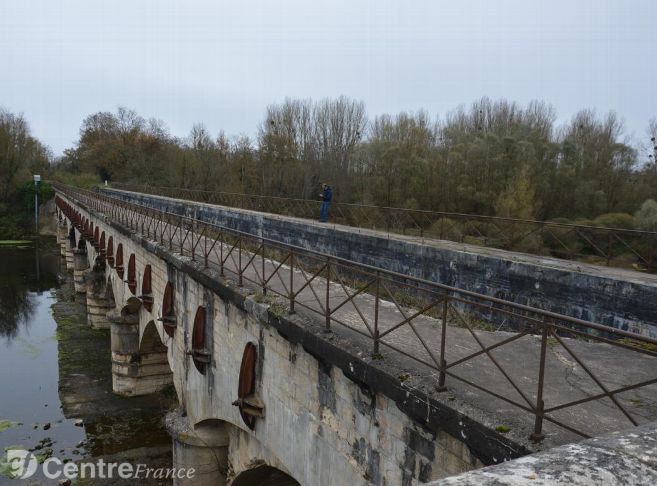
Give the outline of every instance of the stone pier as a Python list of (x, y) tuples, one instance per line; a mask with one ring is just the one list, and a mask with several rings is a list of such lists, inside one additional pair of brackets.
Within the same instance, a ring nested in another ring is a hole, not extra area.
[(71, 244), (69, 239), (69, 241), (67, 245), (66, 244), (65, 254), (66, 266), (67, 270), (73, 271), (74, 269), (74, 253), (75, 249), (73, 244)]
[(67, 224), (63, 221), (58, 221), (57, 230), (57, 241), (60, 247), (60, 253), (62, 257), (66, 257), (66, 248), (69, 243), (68, 234)]
[(86, 300), (88, 316), (88, 321), (91, 327), (98, 329), (110, 329), (110, 323), (107, 317), (107, 313), (111, 310), (111, 306), (107, 296), (105, 273), (106, 268), (104, 259), (100, 256), (96, 258), (93, 268), (85, 272), (86, 290)]
[(129, 303), (121, 310), (108, 312), (107, 317), (110, 323), (111, 334), (112, 380), (113, 392), (125, 396), (131, 396), (135, 394), (136, 384), (136, 376), (138, 375), (139, 325), (138, 301)]
[(86, 250), (78, 250), (73, 251), (74, 263), (73, 273), (74, 277), (74, 288), (77, 293), (86, 293), (87, 291), (85, 279), (85, 274), (89, 267)]
[(167, 350), (161, 343), (158, 336), (145, 337), (140, 344), (139, 310), (142, 302), (133, 297), (128, 300), (128, 304), (119, 312), (115, 311), (108, 312), (107, 317), (110, 322), (112, 359), (112, 380), (114, 393), (125, 396), (133, 396), (150, 394), (161, 390), (172, 383), (172, 374), (167, 359)]
[(186, 474), (174, 479), (174, 485), (179, 486), (211, 486), (223, 486), (227, 485), (229, 437), (229, 424), (213, 420), (208, 423), (202, 423), (195, 427), (191, 425), (187, 416), (180, 409), (167, 414), (165, 421), (167, 429), (173, 439), (173, 466), (176, 470), (188, 472), (193, 478), (188, 478)]

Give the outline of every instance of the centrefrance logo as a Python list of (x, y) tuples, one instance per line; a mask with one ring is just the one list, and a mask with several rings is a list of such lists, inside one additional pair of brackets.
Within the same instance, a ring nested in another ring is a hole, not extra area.
[(5, 463), (1, 465), (3, 470), (9, 478), (28, 479), (34, 475), (38, 468), (38, 461), (34, 454), (26, 450), (18, 449), (9, 449), (6, 453), (6, 459)]
[(193, 479), (197, 471), (193, 468), (154, 468), (144, 464), (140, 464), (109, 462), (99, 459), (93, 462), (65, 462), (53, 456), (45, 460), (40, 464), (34, 454), (26, 450), (18, 449), (11, 449), (6, 452), (5, 460), (0, 462), (0, 471), (4, 476), (14, 479), (28, 479), (34, 476), (40, 468), (43, 476), (49, 479), (179, 479)]

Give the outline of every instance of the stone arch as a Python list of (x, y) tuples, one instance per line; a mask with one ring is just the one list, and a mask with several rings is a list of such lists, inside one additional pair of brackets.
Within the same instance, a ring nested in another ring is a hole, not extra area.
[(210, 418), (193, 425), (188, 416), (180, 409), (168, 413), (165, 422), (168, 432), (173, 438), (173, 468), (195, 469), (194, 479), (180, 484), (221, 485), (227, 484), (227, 476), (230, 467), (228, 461), (229, 438), (231, 425), (226, 421)]
[(106, 282), (105, 293), (105, 297), (107, 300), (109, 308), (112, 309), (116, 308), (116, 302), (114, 294), (112, 282), (111, 277), (108, 277)]
[(134, 315), (138, 318), (139, 310), (142, 304), (140, 300), (135, 297), (129, 297), (126, 302), (121, 311), (122, 315)]
[(136, 293), (137, 284), (136, 271), (136, 260), (135, 255), (136, 254), (132, 253), (129, 258), (128, 264), (127, 275), (127, 283), (130, 291), (134, 296)]
[(146, 325), (142, 332), (139, 340), (136, 382), (136, 389), (134, 394), (146, 394), (156, 392), (173, 383), (173, 372), (167, 356), (167, 347), (163, 342), (154, 320), (150, 320)]
[(233, 486), (300, 486), (300, 483), (289, 475), (278, 469), (267, 465), (261, 465), (254, 468), (246, 470), (237, 475), (231, 484)]
[(99, 244), (100, 240), (100, 230), (98, 226), (96, 226), (94, 232), (93, 236), (93, 240), (94, 246), (97, 246)]
[(214, 435), (217, 434), (221, 434), (225, 433), (225, 428), (231, 425), (230, 423), (220, 419), (216, 418), (207, 418), (195, 423), (193, 426), (194, 431), (201, 433)]
[(78, 241), (77, 246), (77, 248), (78, 252), (82, 253), (86, 253), (86, 243), (85, 239), (81, 236)]
[(155, 322), (152, 320), (147, 323), (141, 338), (139, 349), (140, 354), (143, 356), (155, 353), (166, 353), (166, 347), (162, 341), (156, 326)]
[(106, 253), (106, 236), (105, 231), (102, 231), (100, 238), (99, 246), (99, 250), (101, 254), (105, 255)]

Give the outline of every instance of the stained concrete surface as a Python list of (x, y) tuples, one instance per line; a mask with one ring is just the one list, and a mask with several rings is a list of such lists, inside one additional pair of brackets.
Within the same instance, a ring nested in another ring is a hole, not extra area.
[(519, 303), (642, 334), (657, 337), (657, 275), (548, 257), (538, 256), (472, 245), (400, 235), (334, 224), (319, 223), (311, 220), (206, 204), (171, 198), (107, 189), (102, 190), (112, 195), (147, 206), (290, 244), (357, 262)]
[(643, 486), (657, 484), (657, 423), (652, 423), (643, 426), (574, 444), (564, 445), (539, 454), (531, 455), (501, 464), (428, 483), (432, 486), (462, 486), (543, 485), (597, 486), (602, 485), (630, 485)]

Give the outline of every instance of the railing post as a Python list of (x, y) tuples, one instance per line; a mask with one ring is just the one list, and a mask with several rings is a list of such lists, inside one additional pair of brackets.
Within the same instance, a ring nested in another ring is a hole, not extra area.
[(183, 240), (182, 236), (183, 230), (184, 221), (181, 215), (179, 225), (180, 230), (178, 233), (180, 245), (180, 254), (183, 255), (184, 255), (183, 248)]
[(542, 433), (543, 417), (544, 404), (543, 397), (545, 366), (547, 343), (549, 325), (543, 319), (542, 330), (541, 345), (539, 369), (538, 385), (536, 405), (534, 431), (529, 438), (534, 442), (539, 442), (545, 437)]
[(290, 313), (295, 313), (295, 303), (294, 296), (293, 281), (294, 269), (293, 271), (294, 259), (294, 254), (293, 250), (290, 250), (290, 272), (289, 283), (290, 287), (289, 291), (290, 309)]
[(610, 265), (610, 261), (612, 257), (612, 236), (611, 231), (607, 230), (608, 237), (607, 248), (606, 265), (608, 266)]
[(220, 244), (220, 275), (222, 278), (225, 277), (224, 270), (224, 260), (223, 256), (224, 252), (224, 246), (223, 229), (221, 229), (219, 234)]
[(240, 235), (238, 242), (238, 286), (241, 287), (243, 286), (243, 281), (242, 260), (242, 238)]
[(330, 289), (331, 267), (330, 269), (331, 262), (329, 257), (326, 264), (326, 280), (325, 303), (325, 331), (330, 332), (331, 311), (330, 310)]
[(190, 235), (191, 237), (191, 255), (192, 261), (195, 261), (195, 252), (194, 237), (196, 230), (195, 224), (195, 220), (192, 220), (191, 225)]
[(376, 275), (375, 297), (374, 320), (374, 333), (373, 340), (374, 338), (373, 349), (373, 353), (375, 356), (379, 354), (379, 328), (378, 324), (379, 318), (379, 303), (380, 275), (380, 271), (377, 270)]
[(209, 234), (204, 237), (204, 267), (206, 270), (209, 266), (208, 250), (207, 249), (208, 236), (210, 233), (209, 231), (208, 233)]
[(446, 292), (444, 295), (442, 313), (441, 337), (440, 352), (440, 369), (439, 376), (438, 391), (442, 391), (446, 390), (445, 382), (446, 380), (446, 361), (445, 357), (446, 347), (447, 322), (448, 304), (448, 296)]
[(266, 270), (265, 247), (265, 243), (264, 238), (261, 238), (261, 245), (262, 251), (261, 255), (262, 277), (262, 291), (263, 295), (267, 295), (266, 276)]

